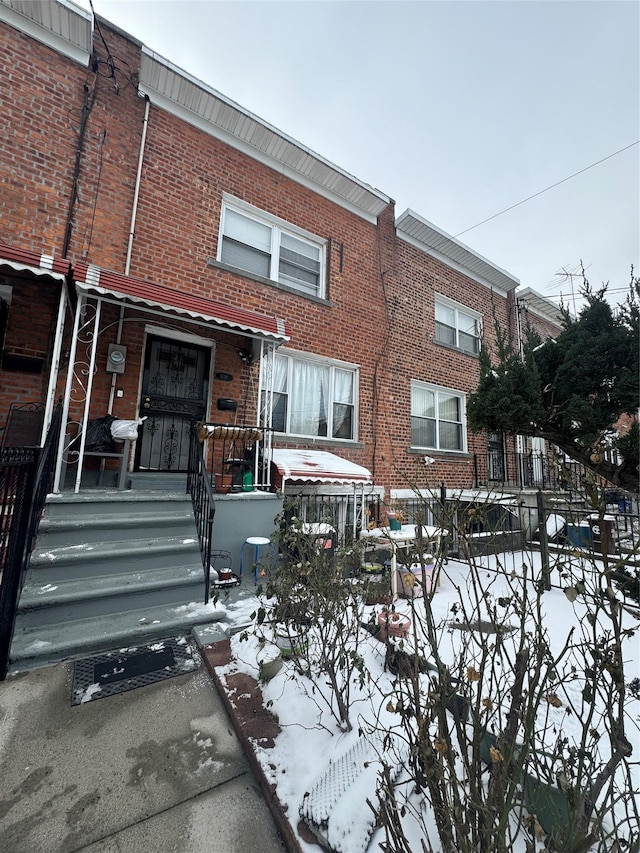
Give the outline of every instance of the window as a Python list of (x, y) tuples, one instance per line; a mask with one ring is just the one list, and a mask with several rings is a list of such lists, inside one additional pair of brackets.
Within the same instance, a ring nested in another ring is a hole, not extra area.
[(308, 436), (353, 440), (356, 436), (356, 415), (355, 402), (357, 390), (357, 369), (319, 359), (297, 357), (278, 352), (274, 358), (272, 425), (277, 432)]
[(293, 227), (274, 219), (256, 209), (239, 209), (225, 205), (223, 211), (219, 258), (222, 262), (253, 274), (279, 282), (308, 294), (323, 296), (322, 273), (323, 248), (321, 242), (297, 232)]
[(435, 306), (435, 340), (439, 342), (458, 348), (468, 353), (477, 354), (480, 349), (481, 319), (479, 315), (469, 309), (459, 306), (452, 302), (436, 297)]
[(461, 393), (415, 381), (411, 385), (411, 442), (413, 447), (425, 448), (449, 451), (464, 451), (466, 439), (465, 412), (465, 396)]

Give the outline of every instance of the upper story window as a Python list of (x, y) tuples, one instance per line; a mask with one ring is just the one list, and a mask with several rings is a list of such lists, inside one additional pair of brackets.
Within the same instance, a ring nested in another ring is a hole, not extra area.
[(322, 297), (324, 293), (323, 280), (323, 244), (321, 240), (305, 233), (257, 209), (242, 205), (225, 203), (222, 214), (219, 256), (220, 261), (248, 272), (289, 286), (307, 294)]
[(356, 367), (313, 357), (300, 357), (278, 351), (274, 359), (272, 418), (272, 426), (278, 432), (306, 436), (351, 440), (356, 439), (356, 405), (358, 372)]
[(460, 349), (467, 353), (478, 354), (480, 350), (481, 322), (481, 316), (469, 309), (436, 295), (435, 306), (435, 340)]
[(411, 381), (411, 441), (412, 447), (449, 451), (464, 451), (466, 447), (466, 426), (465, 395), (461, 392), (442, 388), (417, 381)]

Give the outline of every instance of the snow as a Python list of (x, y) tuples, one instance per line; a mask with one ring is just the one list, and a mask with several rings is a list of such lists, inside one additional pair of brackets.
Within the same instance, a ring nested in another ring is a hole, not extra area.
[[(261, 682), (264, 705), (277, 717), (281, 730), (271, 748), (266, 748), (254, 740), (254, 750), (267, 779), (273, 784), (296, 835), (299, 814), (310, 812), (309, 797), (339, 762), (344, 762), (362, 740), (361, 733), (375, 743), (376, 732), (399, 732), (400, 723), (392, 702), (394, 677), (385, 668), (385, 645), (366, 633), (359, 648), (370, 676), (362, 687), (354, 683), (351, 693), (352, 732), (342, 732), (310, 681), (298, 673), (289, 659), (269, 681)], [(384, 840), (384, 830), (375, 827), (367, 800), (376, 802), (376, 756), (341, 792), (322, 831), (334, 850), (349, 853), (365, 849), (376, 850)], [(588, 622), (589, 607), (582, 595), (570, 602), (563, 589), (590, 576), (595, 564), (575, 556), (552, 556), (553, 588), (542, 595), (542, 617), (554, 654), (560, 651), (570, 634), (582, 635)], [(430, 604), (436, 622), (443, 626), (440, 653), (446, 664), (452, 664), (469, 635), (460, 630), (446, 630), (452, 619), (452, 608), (468, 590), (469, 563), (452, 560), (442, 568), (441, 583)], [(518, 552), (499, 555), (500, 567), (495, 557), (476, 558), (479, 575), (495, 601), (512, 594), (511, 581), (541, 570), (539, 553)], [(579, 680), (558, 684), (559, 704), (545, 703), (541, 713), (542, 730), (559, 732), (578, 739), (581, 726), (575, 714), (570, 713), (570, 703), (580, 709), (582, 685)], [(232, 662), (218, 671), (222, 678), (238, 670), (259, 679), (259, 660), (265, 656), (265, 643), (259, 641), (260, 634), (270, 644), (268, 628), (253, 626), (231, 636)], [(402, 823), (412, 850), (420, 849), (426, 831), (435, 850), (440, 849), (434, 821), (424, 799), (418, 800), (409, 787), (404, 787), (402, 774), (397, 787), (399, 801), (406, 795), (407, 810)], [(625, 679), (627, 684), (640, 677), (640, 652), (637, 635), (638, 613), (624, 611), (622, 627), (630, 632), (624, 641)], [(260, 603), (255, 597), (226, 606), (223, 621), (233, 627), (249, 625)], [(626, 733), (634, 745), (633, 760), (637, 761), (640, 700), (627, 694), (633, 718)], [(474, 620), (490, 619), (489, 606), (481, 601), (473, 612)], [(297, 836), (304, 853), (317, 853), (318, 848)], [(395, 609), (410, 615), (411, 602), (400, 599)], [(513, 853), (525, 853), (524, 837), (513, 844)], [(634, 769), (634, 790), (640, 790), (640, 768)], [(400, 749), (396, 763), (401, 770), (404, 759)], [(364, 618), (374, 609), (365, 607)]]

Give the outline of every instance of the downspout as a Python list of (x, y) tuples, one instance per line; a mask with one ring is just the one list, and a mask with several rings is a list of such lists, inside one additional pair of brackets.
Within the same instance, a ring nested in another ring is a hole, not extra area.
[[(145, 107), (135, 186), (127, 250), (124, 273), (127, 277), (130, 271), (138, 204), (141, 181), (141, 175), (144, 157), (150, 107), (150, 98), (145, 94)], [(112, 374), (108, 408), (108, 413), (112, 414), (118, 374)], [(121, 305), (117, 332), (116, 343), (121, 343), (125, 307)]]
[(139, 155), (135, 187), (127, 253), (124, 273), (129, 276), (134, 237), (138, 203), (141, 180), (141, 175), (143, 163), (150, 107), (150, 98), (145, 94), (145, 110), (143, 120), (143, 125)]

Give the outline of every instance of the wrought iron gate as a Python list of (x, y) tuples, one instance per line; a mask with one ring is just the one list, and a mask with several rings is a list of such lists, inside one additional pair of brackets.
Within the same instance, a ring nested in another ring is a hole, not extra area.
[(173, 471), (187, 471), (188, 467), (190, 435), (190, 424), (195, 420), (203, 419), (205, 415), (208, 390), (209, 365), (211, 358), (211, 350), (198, 346), (150, 336), (147, 340), (142, 386), (140, 412), (142, 416), (146, 416), (137, 445), (135, 470)]

